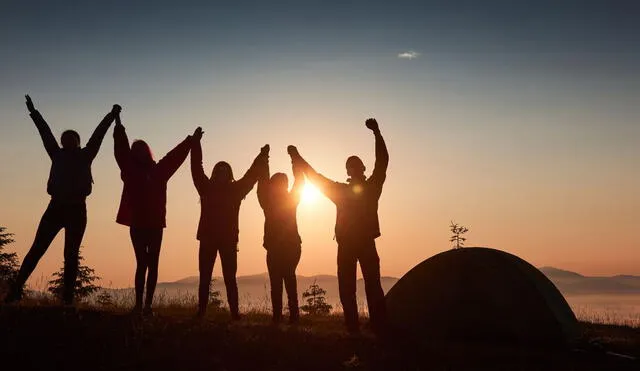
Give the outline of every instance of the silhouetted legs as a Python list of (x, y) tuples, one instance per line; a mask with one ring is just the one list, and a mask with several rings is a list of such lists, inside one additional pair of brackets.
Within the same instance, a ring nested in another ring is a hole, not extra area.
[(344, 313), (346, 325), (349, 331), (359, 331), (358, 311), (356, 297), (356, 279), (357, 263), (359, 260), (365, 283), (365, 288), (371, 324), (376, 329), (382, 329), (386, 321), (386, 308), (384, 300), (384, 293), (381, 286), (379, 258), (376, 249), (374, 240), (359, 243), (339, 244), (338, 249), (338, 269), (339, 291)]
[(163, 234), (163, 228), (142, 228), (130, 227), (130, 234), (136, 258), (135, 287), (135, 304), (134, 311), (138, 311), (142, 310), (145, 284), (145, 274), (146, 276), (146, 284), (147, 288), (146, 299), (144, 303), (144, 311), (150, 315), (156, 284), (157, 284), (158, 272), (159, 258)]
[(86, 208), (83, 203), (78, 209), (68, 215), (65, 225), (64, 265), (64, 279), (63, 300), (67, 305), (73, 302), (75, 286), (78, 274), (79, 262), (79, 252), (81, 244), (86, 228), (87, 221), (86, 214)]
[(199, 302), (198, 315), (202, 316), (206, 313), (209, 297), (209, 289), (216, 257), (219, 252), (222, 266), (222, 271), (227, 294), (227, 300), (229, 304), (231, 315), (234, 320), (240, 318), (239, 311), (239, 305), (237, 284), (236, 280), (237, 264), (237, 249), (235, 245), (221, 247), (214, 243), (207, 243), (201, 241), (199, 253), (199, 268), (200, 272), (199, 293)]
[(269, 249), (267, 253), (267, 265), (269, 274), (271, 289), (271, 296), (274, 322), (280, 322), (282, 318), (282, 301), (283, 281), (287, 292), (289, 312), (290, 314), (290, 322), (298, 322), (299, 314), (297, 290), (296, 269), (299, 262), (301, 253), (299, 245), (289, 249), (278, 248), (280, 249)]
[(74, 289), (78, 271), (78, 256), (81, 242), (85, 231), (87, 219), (86, 214), (86, 207), (84, 202), (69, 204), (52, 200), (49, 204), (40, 221), (33, 244), (24, 259), (11, 291), (6, 301), (20, 300), (22, 288), (36, 267), (38, 262), (47, 250), (55, 237), (61, 229), (65, 228), (64, 267), (64, 282), (63, 299), (66, 304), (71, 304), (73, 300)]

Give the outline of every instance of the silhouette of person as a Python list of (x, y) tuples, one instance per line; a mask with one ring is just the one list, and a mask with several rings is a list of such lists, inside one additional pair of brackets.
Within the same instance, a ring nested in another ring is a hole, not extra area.
[(291, 191), (288, 191), (288, 179), (285, 173), (276, 173), (269, 179), (269, 163), (265, 160), (258, 181), (257, 196), (265, 216), (263, 247), (267, 250), (267, 264), (270, 280), (273, 315), (273, 321), (278, 324), (282, 319), (282, 305), (283, 281), (287, 292), (290, 323), (297, 323), (299, 316), (296, 274), (295, 272), (301, 256), (301, 239), (298, 233), (296, 215), (304, 182), (304, 175), (300, 166), (293, 164), (294, 181)]
[(193, 181), (200, 197), (201, 211), (197, 234), (197, 238), (200, 242), (199, 253), (199, 269), (200, 275), (198, 316), (205, 316), (209, 298), (209, 291), (215, 259), (219, 252), (222, 269), (232, 320), (240, 319), (238, 299), (238, 292), (236, 280), (239, 224), (238, 220), (240, 205), (245, 196), (250, 192), (257, 180), (261, 166), (268, 159), (268, 146), (264, 146), (249, 169), (241, 179), (234, 180), (232, 169), (228, 163), (223, 161), (217, 163), (214, 167), (210, 179), (205, 174), (202, 163), (202, 150), (199, 137), (195, 137), (191, 152), (191, 169)]
[(335, 182), (319, 174), (300, 156), (295, 147), (291, 150), (294, 163), (300, 164), (307, 178), (313, 183), (336, 205), (337, 213), (335, 229), (335, 235), (338, 245), (338, 274), (340, 299), (343, 307), (347, 329), (351, 332), (359, 332), (359, 324), (356, 297), (356, 277), (357, 263), (359, 261), (365, 283), (365, 288), (370, 317), (370, 322), (374, 331), (384, 330), (386, 322), (386, 309), (380, 279), (380, 265), (375, 243), (375, 239), (381, 235), (377, 211), (378, 205), (386, 175), (389, 158), (386, 146), (375, 119), (366, 119), (366, 127), (374, 132), (376, 160), (372, 175), (367, 179), (364, 174), (366, 168), (360, 158), (352, 156), (347, 159), (346, 168), (349, 178), (346, 183)]
[[(120, 120), (120, 115), (117, 113), (114, 131), (114, 150), (115, 158), (121, 172), (121, 178), (124, 184), (116, 222), (130, 227), (130, 235), (136, 258), (135, 285), (135, 303), (133, 312), (152, 316), (152, 303), (158, 276), (158, 270), (159, 258), (163, 234), (163, 230), (166, 226), (166, 202), (167, 184), (169, 180), (185, 160), (191, 148), (192, 136), (188, 136), (164, 157), (157, 162), (153, 158), (151, 150), (147, 143), (142, 140), (136, 140), (130, 146), (126, 131)], [(145, 274), (147, 287), (146, 299), (142, 310), (145, 282)], [(202, 130), (198, 127), (193, 136), (198, 136), (202, 134)]]
[(61, 136), (61, 147), (57, 142), (49, 126), (34, 105), (30, 97), (26, 95), (26, 105), (42, 139), (45, 148), (52, 162), (47, 185), (47, 191), (51, 198), (50, 202), (40, 221), (33, 244), (24, 259), (6, 301), (11, 302), (21, 300), (23, 286), (60, 230), (65, 228), (63, 302), (67, 305), (73, 304), (75, 283), (77, 278), (79, 262), (78, 260), (80, 245), (84, 235), (87, 219), (85, 199), (91, 193), (93, 180), (91, 172), (91, 165), (98, 152), (104, 137), (115, 117), (121, 109), (119, 105), (114, 105), (112, 111), (108, 113), (98, 125), (84, 148), (81, 148), (80, 137), (76, 131), (66, 129)]

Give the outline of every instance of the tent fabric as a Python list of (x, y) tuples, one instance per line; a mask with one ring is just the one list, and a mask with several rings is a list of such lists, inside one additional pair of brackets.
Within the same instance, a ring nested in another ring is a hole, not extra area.
[(392, 287), (386, 296), (390, 324), (397, 329), (428, 341), (492, 341), (516, 343), (566, 344), (577, 338), (578, 326), (576, 317), (562, 295), (550, 280), (530, 264), (514, 255), (494, 249), (476, 247), (450, 250), (436, 255), (415, 266)]

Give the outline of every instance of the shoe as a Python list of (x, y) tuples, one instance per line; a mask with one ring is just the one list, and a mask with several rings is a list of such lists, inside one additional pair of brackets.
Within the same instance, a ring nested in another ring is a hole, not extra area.
[(153, 317), (154, 315), (154, 313), (152, 309), (153, 308), (147, 307), (143, 309), (142, 314), (145, 317)]
[(16, 290), (15, 285), (14, 283), (11, 287), (9, 292), (5, 298), (4, 301), (5, 304), (11, 304), (19, 301), (22, 299), (24, 292), (23, 288), (21, 287), (17, 289)]
[(239, 313), (235, 312), (237, 313), (231, 313), (231, 320), (234, 321), (239, 321), (243, 318), (242, 317)]
[(194, 317), (198, 319), (201, 319), (205, 317), (206, 315), (206, 310), (198, 309)]
[(300, 321), (299, 315), (290, 315), (289, 318), (289, 324), (291, 325), (295, 325), (299, 324), (299, 319)]
[(22, 298), (22, 294), (20, 293), (16, 293), (15, 291), (11, 291), (5, 298), (4, 300), (4, 304), (12, 304), (16, 302), (19, 302)]
[(138, 316), (142, 315), (142, 307), (140, 306), (134, 306), (130, 312), (130, 314), (134, 316)]
[(348, 323), (346, 326), (347, 332), (352, 335), (356, 335), (360, 334), (360, 328), (359, 323)]

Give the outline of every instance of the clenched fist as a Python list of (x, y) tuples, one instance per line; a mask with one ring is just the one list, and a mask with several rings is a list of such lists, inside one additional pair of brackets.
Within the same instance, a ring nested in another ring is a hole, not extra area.
[(375, 132), (379, 131), (379, 127), (377, 122), (376, 119), (372, 118), (368, 118), (365, 123), (366, 127)]

